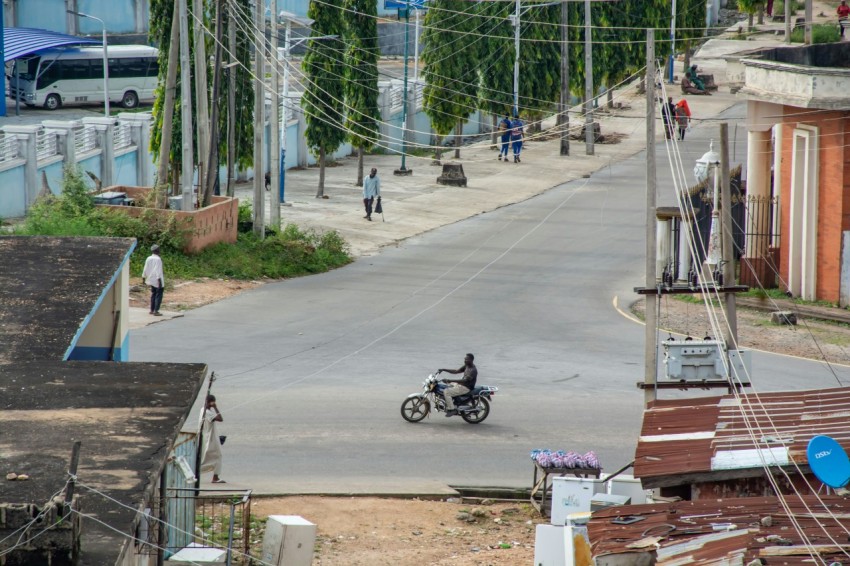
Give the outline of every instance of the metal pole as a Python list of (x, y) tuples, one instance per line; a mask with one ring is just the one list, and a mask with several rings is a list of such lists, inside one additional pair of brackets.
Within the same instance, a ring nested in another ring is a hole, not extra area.
[(273, 63), (272, 76), (272, 87), (270, 127), (270, 151), (269, 156), (270, 164), (270, 224), (275, 231), (280, 231), (280, 192), (271, 188), (280, 185), (280, 169), (281, 165), (279, 161), (281, 128), (280, 121), (280, 63), (278, 49), (278, 43), (277, 0), (271, 0), (270, 4), (271, 14), (271, 55)]
[[(645, 288), (656, 287), (656, 163), (655, 140), (655, 57), (654, 30), (650, 27), (647, 31), (646, 64), (646, 171), (647, 176), (645, 233), (646, 243)], [(645, 406), (658, 397), (655, 387), (657, 379), (657, 320), (656, 307), (657, 297), (653, 294), (647, 294), (645, 312), (645, 385), (644, 394)]]
[(677, 4), (676, 0), (672, 0), (672, 13), (670, 30), (671, 50), (669, 61), (669, 82), (671, 85), (674, 81), (675, 44), (675, 32), (676, 26)]
[(586, 155), (594, 155), (594, 145), (595, 137), (593, 115), (593, 79), (592, 56), (591, 17), (591, 5), (590, 0), (585, 0), (585, 95)]
[(254, 115), (253, 119), (254, 131), (253, 157), (254, 175), (253, 208), (253, 232), (258, 238), (263, 239), (265, 234), (264, 224), (265, 220), (264, 207), (265, 201), (264, 188), (263, 142), (265, 125), (264, 106), (265, 99), (264, 78), (265, 74), (263, 48), (265, 41), (265, 2), (255, 2), (255, 24), (258, 30), (254, 53), (255, 65), (255, 80)]
[[(720, 173), (722, 249), (724, 285), (734, 285), (735, 270), (735, 262), (731, 208), (732, 208), (730, 179), (729, 142), (728, 123), (722, 122), (720, 126)], [(725, 293), (724, 306), (728, 323), (726, 340), (727, 350), (737, 350), (736, 293)]]
[(419, 42), (420, 20), (420, 13), (418, 9), (415, 12), (415, 16), (414, 59), (414, 76), (413, 81), (416, 85), (418, 81), (419, 59)]
[(560, 155), (565, 156), (569, 156), (569, 111), (570, 101), (569, 78), (569, 42), (568, 25), (569, 5), (565, 0), (561, 5), (561, 79), (558, 122), (560, 130)]
[(104, 91), (104, 103), (105, 117), (109, 117), (110, 113), (109, 102), (109, 81), (108, 58), (108, 54), (107, 33), (105, 24), (101, 19), (92, 17), (92, 19), (96, 19), (100, 21), (102, 26), (103, 55)]
[(519, 97), (519, 74), (520, 52), (520, 20), (521, 0), (515, 0), (515, 7), (514, 22), (515, 30), (515, 53), (514, 76), (513, 86), (514, 102), (513, 114), (518, 117), (519, 115), (518, 105)]
[(193, 210), (193, 164), (192, 107), (191, 101), (190, 56), (188, 26), (188, 13), (187, 0), (177, 0), (180, 12), (179, 16), (180, 24), (180, 61), (181, 83), (181, 115), (182, 165), (181, 180), (182, 192), (182, 210), (186, 211)]
[(281, 136), (280, 147), (280, 164), (279, 169), (280, 173), (279, 182), (279, 199), (280, 203), (285, 203), (285, 177), (286, 173), (285, 158), (287, 137), (286, 133), (287, 125), (287, 110), (289, 103), (289, 64), (291, 44), (291, 21), (287, 18), (285, 29), (285, 33), (283, 61), (283, 94), (282, 96), (284, 108), (283, 113), (283, 122), (280, 135)]
[(407, 173), (406, 162), (407, 121), (408, 103), (408, 71), (409, 49), (409, 42), (410, 6), (409, 2), (405, 11), (405, 26), (404, 67), (403, 91), (402, 100), (403, 104), (402, 121), (402, 136), (401, 159), (401, 165), (398, 172), (403, 175)]

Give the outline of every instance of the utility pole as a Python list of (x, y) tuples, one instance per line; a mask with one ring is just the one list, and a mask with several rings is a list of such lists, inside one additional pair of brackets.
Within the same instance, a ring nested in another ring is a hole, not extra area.
[(675, 53), (675, 37), (677, 8), (677, 4), (676, 0), (672, 0), (672, 13), (670, 30), (671, 52), (669, 60), (669, 83), (673, 85), (674, 79)]
[(590, 0), (585, 0), (585, 95), (586, 155), (594, 155), (594, 146), (595, 136), (593, 114), (593, 79), (592, 56), (591, 15), (591, 4)]
[[(731, 211), (732, 207), (730, 179), (729, 142), (728, 123), (722, 122), (720, 126), (720, 145), (721, 205), (722, 247), (723, 275), (723, 286), (729, 286), (734, 284), (735, 271), (735, 264), (733, 242), (732, 216)], [(737, 350), (737, 334), (736, 293), (726, 292), (724, 298), (724, 308), (728, 323), (726, 340), (727, 350)]]
[(567, 1), (563, 1), (560, 6), (561, 12), (561, 75), (560, 96), (558, 112), (558, 125), (560, 132), (560, 156), (569, 156), (569, 111), (570, 101), (569, 78), (569, 50), (568, 35), (569, 5)]
[(791, 2), (784, 2), (784, 24), (785, 28), (784, 41), (786, 44), (790, 44), (791, 38), (792, 29), (791, 22)]
[(513, 18), (513, 22), (515, 29), (515, 53), (514, 76), (513, 86), (514, 102), (513, 114), (517, 117), (519, 116), (518, 102), (519, 98), (519, 74), (520, 52), (520, 22), (521, 0), (515, 0), (515, 12)]
[(280, 229), (280, 191), (271, 189), (271, 187), (279, 187), (280, 170), (281, 166), (279, 157), (281, 129), (280, 122), (280, 75), (278, 47), (279, 40), (278, 33), (277, 8), (277, 0), (270, 0), (271, 16), (271, 46), (270, 51), (273, 68), (271, 73), (272, 87), (269, 143), (270, 147), (269, 159), (270, 175), (270, 225), (277, 233)]
[(400, 168), (394, 171), (394, 175), (401, 176), (407, 176), (413, 173), (406, 168), (406, 145), (408, 133), (408, 106), (409, 102), (408, 89), (408, 70), (409, 48), (410, 8), (410, 2), (408, 2), (405, 11), (404, 60), (403, 90), (402, 101), (403, 108), (402, 115), (402, 132), (401, 163)]
[(179, 46), (179, 11), (178, 4), (174, 3), (171, 28), (165, 90), (164, 95), (162, 129), (156, 185), (157, 192), (155, 196), (158, 206), (160, 202), (160, 191), (163, 187), (167, 187), (167, 181), (169, 166), (169, 158), (171, 150), (176, 89)]
[(181, 82), (181, 127), (182, 149), (182, 171), (181, 175), (182, 197), (182, 211), (188, 211), (194, 210), (193, 174), (194, 170), (193, 162), (194, 158), (192, 132), (191, 80), (190, 76), (191, 70), (188, 28), (188, 13), (187, 0), (177, 0), (180, 11), (179, 17), (180, 23), (180, 60)]
[(222, 47), (223, 33), (222, 10), (222, 0), (215, 0), (215, 33), (214, 70), (212, 97), (212, 108), (210, 120), (210, 133), (206, 175), (206, 179), (201, 206), (205, 207), (211, 205), (211, 199), (219, 180), (219, 106), (218, 102), (220, 90), (222, 65)]
[(813, 8), (813, 0), (805, 0), (805, 11), (804, 38), (804, 42), (807, 46), (812, 44), (812, 30)]
[(279, 189), (279, 201), (285, 204), (285, 177), (286, 173), (285, 160), (285, 156), (287, 145), (287, 138), (286, 134), (287, 122), (287, 109), (289, 106), (289, 72), (291, 41), (291, 19), (286, 16), (283, 63), (284, 67), (283, 72), (283, 94), (282, 96), (284, 108), (283, 113), (283, 128), (281, 134), (280, 172)]
[(418, 81), (419, 61), (419, 44), (420, 22), (420, 11), (418, 8), (415, 12), (415, 21), (414, 44), (414, 76), (413, 81), (416, 85)]
[[(657, 286), (656, 277), (656, 163), (655, 140), (655, 58), (654, 29), (647, 28), (646, 62), (646, 169), (647, 173), (645, 234), (646, 244), (645, 286), (648, 290)], [(656, 384), (657, 380), (657, 318), (656, 311), (657, 295), (649, 293), (646, 296), (645, 317), (645, 373), (644, 380), (646, 385), (644, 389), (645, 407), (657, 398)]]
[(255, 88), (253, 125), (254, 129), (253, 162), (254, 169), (253, 214), (253, 232), (258, 238), (263, 239), (265, 234), (265, 216), (264, 211), (265, 199), (264, 190), (263, 141), (265, 121), (264, 110), (264, 79), (265, 73), (263, 48), (265, 44), (265, 27), (264, 2), (255, 2), (255, 24), (258, 30), (257, 38), (255, 42), (254, 58)]
[(193, 7), (195, 71), (195, 90), (197, 114), (198, 167), (199, 171), (198, 183), (199, 187), (203, 186), (201, 175), (211, 164), (204, 164), (208, 157), (210, 142), (210, 129), (207, 66), (208, 62), (205, 45), (205, 30), (203, 29), (204, 9), (202, 0), (193, 0)]
[(228, 64), (228, 103), (227, 158), (227, 182), (226, 193), (228, 197), (234, 197), (234, 178), (236, 147), (236, 130), (235, 126), (236, 100), (236, 76), (238, 63), (234, 7), (231, 3), (227, 8), (228, 20), (228, 48), (231, 60)]

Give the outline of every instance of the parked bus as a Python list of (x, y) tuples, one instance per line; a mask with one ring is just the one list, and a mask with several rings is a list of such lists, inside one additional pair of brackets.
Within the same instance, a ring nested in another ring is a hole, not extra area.
[[(20, 95), (20, 101), (29, 106), (42, 106), (47, 109), (54, 110), (65, 104), (103, 102), (103, 47), (80, 47), (76, 48), (52, 48), (16, 60), (9, 73), (9, 96), (14, 99)], [(122, 107), (128, 109), (137, 107), (140, 102), (152, 102), (157, 83), (158, 65), (156, 48), (142, 45), (117, 45), (108, 47), (108, 85), (110, 102), (119, 102)]]

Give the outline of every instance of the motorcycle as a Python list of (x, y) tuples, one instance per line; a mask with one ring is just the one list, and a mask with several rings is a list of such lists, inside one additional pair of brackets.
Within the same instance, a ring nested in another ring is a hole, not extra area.
[[(443, 393), (448, 385), (438, 380), (439, 370), (433, 374), (430, 374), (423, 384), (423, 392), (409, 395), (401, 405), (401, 415), (407, 422), (416, 423), (421, 421), (430, 414), (432, 407), (439, 412), (445, 412), (446, 408)], [(458, 414), (466, 423), (475, 424), (483, 422), (490, 413), (490, 403), (498, 388), (494, 386), (481, 385), (476, 387), (468, 393), (454, 398), (454, 403)]]

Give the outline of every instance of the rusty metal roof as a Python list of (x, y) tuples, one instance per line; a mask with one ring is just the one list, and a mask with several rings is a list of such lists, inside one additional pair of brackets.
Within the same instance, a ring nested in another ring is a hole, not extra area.
[[(659, 487), (684, 484), (696, 481), (712, 481), (762, 475), (764, 462), (774, 466), (792, 466), (796, 463), (807, 472), (806, 447), (812, 437), (819, 434), (830, 435), (850, 451), (850, 387), (804, 391), (742, 394), (740, 401), (731, 395), (690, 399), (656, 401), (645, 411), (641, 433), (636, 449), (634, 476), (643, 479), (644, 487)], [(748, 430), (748, 422), (753, 431)]]
[[(759, 558), (763, 564), (799, 565), (817, 563), (848, 563), (850, 559), (850, 543), (847, 538), (850, 527), (850, 502), (841, 496), (821, 496), (820, 501), (814, 496), (785, 496), (790, 513), (783, 512), (777, 497), (762, 497), (706, 500), (613, 507), (594, 512), (587, 528), (594, 558), (614, 554), (657, 552), (657, 565), (696, 565), (747, 564)], [(790, 517), (792, 516), (823, 560), (812, 560), (811, 549), (797, 532)], [(638, 521), (623, 525), (612, 522), (619, 517), (642, 517)]]

